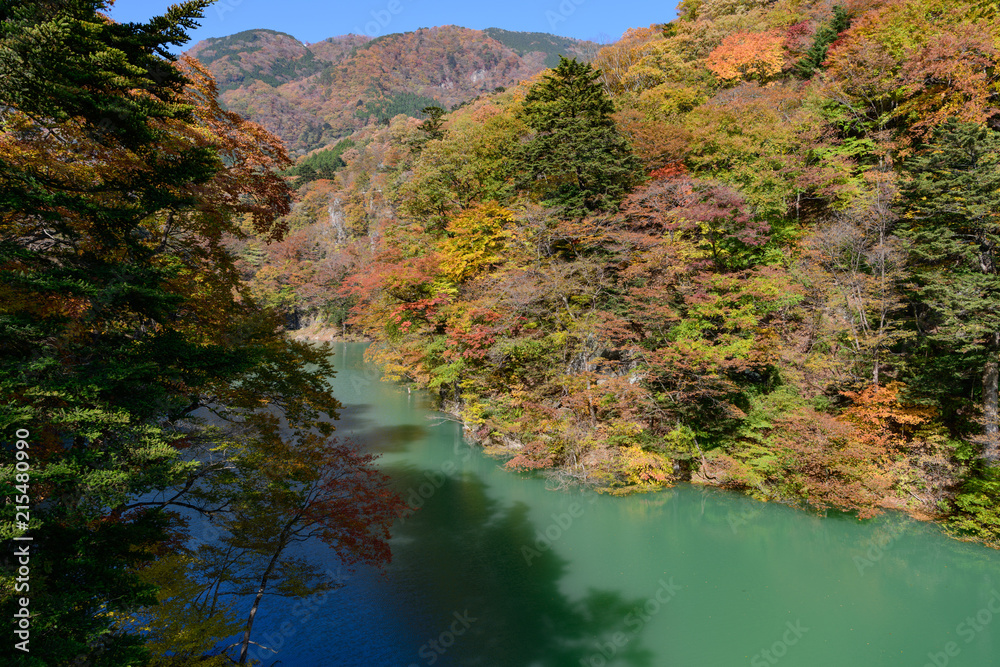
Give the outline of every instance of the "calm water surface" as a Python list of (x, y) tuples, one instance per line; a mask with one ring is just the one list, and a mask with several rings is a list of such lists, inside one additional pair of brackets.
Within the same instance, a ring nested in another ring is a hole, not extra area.
[[(394, 529), (393, 561), (384, 574), (363, 570), (346, 576), (341, 590), (301, 602), (266, 597), (255, 625), (255, 640), (281, 648), (263, 664), (287, 667), (414, 665), (517, 667), (604, 666), (701, 667), (954, 666), (983, 667), (1000, 664), (1000, 553), (946, 538), (938, 528), (894, 514), (863, 522), (840, 516), (822, 519), (784, 506), (758, 503), (736, 494), (685, 485), (660, 493), (622, 498), (548, 490), (543, 479), (506, 472), (463, 441), (460, 426), (434, 410), (429, 396), (379, 381), (377, 373), (363, 363), (364, 344), (335, 345), (335, 393), (344, 404), (339, 434), (354, 436), (382, 455), (381, 464), (411, 503), (422, 507)], [(318, 546), (306, 551), (338, 576), (336, 561)]]

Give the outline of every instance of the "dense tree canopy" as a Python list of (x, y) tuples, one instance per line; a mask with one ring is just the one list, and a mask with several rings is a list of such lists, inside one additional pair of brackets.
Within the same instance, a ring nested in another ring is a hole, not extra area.
[[(270, 498), (257, 545), (273, 544), (269, 531), (331, 479), (357, 479), (352, 497), (372, 496), (356, 513), (337, 512), (328, 532), (347, 560), (384, 561), (387, 522), (393, 515), (393, 499), (380, 491), (384, 480), (370, 468), (370, 459), (322, 444), (338, 407), (323, 380), (331, 370), (323, 351), (285, 340), (278, 315), (257, 306), (241, 282), (227, 243), (251, 233), (266, 241), (284, 236), (291, 192), (276, 172), (290, 163), (279, 141), (261, 128), (219, 107), (213, 82), (198, 62), (174, 59), (166, 49), (181, 42), (208, 2), (184, 2), (146, 24), (114, 24), (101, 15), (105, 1), (67, 2), (4, 3), (0, 8), (0, 107), (0, 396), (0, 422), (8, 435), (2, 475), (5, 543), (27, 531), (36, 560), (30, 584), (31, 651), (15, 656), (21, 665), (66, 665), (86, 659), (101, 665), (144, 665), (150, 657), (133, 619), (140, 609), (154, 603), (161, 583), (142, 574), (149, 563), (171, 551), (184, 553), (184, 518), (175, 510), (223, 510), (218, 519), (235, 526), (230, 515), (253, 492)], [(3, 612), (11, 618), (17, 601), (13, 568), (7, 563), (2, 577)], [(13, 433), (23, 433), (31, 463), (30, 480), (13, 465)], [(221, 429), (187, 421), (196, 410), (209, 407), (221, 418)], [(30, 521), (15, 522), (14, 496), (30, 499)], [(280, 435), (274, 414), (281, 414), (299, 446)], [(163, 502), (139, 500), (157, 491), (167, 494)], [(208, 637), (198, 651), (204, 653), (223, 637)]]
[[(971, 0), (878, 0), (843, 4), (685, 0), (675, 21), (630, 30), (587, 63), (563, 59), (546, 74), (441, 115), (431, 126), (397, 116), (384, 128), (364, 130), (325, 195), (337, 203), (338, 241), (314, 244), (309, 266), (337, 266), (333, 299), (302, 286), (287, 302), (290, 309), (319, 316), (325, 303), (352, 304), (346, 332), (374, 340), (370, 355), (392, 377), (431, 387), (486, 447), (514, 468), (547, 469), (564, 480), (585, 480), (611, 491), (655, 488), (683, 478), (741, 488), (756, 496), (873, 513), (884, 507), (907, 507), (938, 517), (964, 533), (996, 542), (996, 367), (993, 213), (996, 209), (997, 50), (1000, 26), (994, 6)], [(319, 238), (326, 220), (301, 209), (298, 219)]]
[[(869, 516), (889, 507), (936, 516), (958, 533), (1000, 545), (998, 242), (1000, 155), (997, 61), (1000, 23), (994, 6), (973, 0), (870, 0), (847, 3), (684, 0), (675, 21), (631, 30), (588, 63), (567, 58), (535, 78), (495, 43), (478, 50), (470, 71), (451, 57), (472, 47), (461, 28), (428, 29), (359, 44), (333, 40), (310, 57), (273, 34), (259, 41), (281, 45), (274, 83), (324, 98), (360, 129), (348, 138), (312, 127), (332, 144), (292, 165), (276, 137), (220, 105), (209, 71), (195, 60), (169, 56), (206, 4), (186, 2), (144, 25), (115, 25), (101, 16), (103, 1), (0, 3), (0, 418), (5, 429), (30, 433), (33, 548), (55, 567), (32, 578), (33, 652), (26, 664), (251, 663), (255, 615), (271, 589), (292, 593), (326, 585), (288, 550), (313, 535), (336, 547), (345, 563), (386, 562), (388, 529), (399, 504), (366, 454), (328, 437), (339, 405), (322, 382), (331, 370), (322, 350), (286, 340), (281, 324), (312, 321), (372, 342), (367, 355), (391, 378), (431, 389), (476, 440), (513, 470), (544, 470), (562, 483), (583, 481), (612, 494), (661, 488), (682, 479), (718, 484), (760, 497)], [(446, 110), (447, 80), (475, 75), (480, 96)], [(221, 42), (212, 65), (231, 75), (245, 35)], [(252, 112), (274, 90), (255, 96), (228, 78), (230, 106)], [(190, 541), (185, 528), (198, 515), (219, 533), (211, 544)], [(256, 600), (248, 618), (235, 618), (225, 601), (236, 593)], [(7, 458), (0, 479), (8, 498), (23, 494)], [(1, 581), (5, 614), (15, 606), (10, 569)], [(299, 67), (316, 75), (311, 94), (291, 79)], [(8, 501), (5, 540), (21, 534)], [(428, 76), (418, 60), (431, 51), (440, 70)], [(179, 609), (191, 614), (190, 632), (177, 625)], [(399, 80), (428, 79), (404, 91)]]
[(926, 312), (926, 319), (922, 324), (934, 357), (931, 367), (939, 371), (935, 385), (958, 380), (980, 368), (982, 383), (984, 432), (987, 439), (985, 454), (990, 461), (1000, 460), (1000, 445), (997, 400), (1000, 357), (1000, 314), (996, 307), (1000, 292), (1000, 135), (976, 124), (948, 121), (937, 130), (931, 142), (906, 163), (912, 179), (903, 185), (905, 236), (911, 243), (912, 264), (916, 287), (915, 295)]

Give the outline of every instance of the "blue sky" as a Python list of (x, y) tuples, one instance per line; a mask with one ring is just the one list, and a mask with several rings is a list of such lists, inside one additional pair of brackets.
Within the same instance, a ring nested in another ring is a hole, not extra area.
[[(623, 2), (619, 0), (508, 0), (489, 2), (470, 0), (355, 0), (348, 2), (334, 2), (319, 0), (218, 0), (206, 12), (200, 28), (192, 32), (192, 42), (209, 37), (219, 37), (254, 28), (268, 28), (288, 33), (305, 42), (316, 42), (329, 37), (349, 33), (377, 35), (414, 30), (418, 28), (449, 24), (478, 29), (498, 27), (510, 30), (547, 32), (559, 35), (605, 42), (617, 40), (625, 29), (670, 20), (675, 16), (676, 2)], [(175, 0), (117, 0), (110, 16), (119, 22), (142, 21), (161, 13)]]

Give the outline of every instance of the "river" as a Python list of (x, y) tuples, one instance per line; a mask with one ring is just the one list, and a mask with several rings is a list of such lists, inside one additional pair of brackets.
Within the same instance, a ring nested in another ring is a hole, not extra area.
[(326, 562), (330, 576), (345, 584), (340, 590), (299, 601), (265, 598), (254, 628), (254, 640), (281, 648), (263, 664), (290, 667), (350, 666), (623, 667), (719, 667), (781, 665), (785, 667), (1000, 666), (1000, 552), (947, 538), (938, 527), (894, 513), (863, 522), (842, 514), (821, 518), (783, 505), (760, 503), (730, 492), (684, 484), (664, 492), (613, 498), (582, 490), (553, 492), (539, 476), (508, 472), (462, 440), (460, 425), (434, 410), (431, 397), (383, 381), (362, 359), (364, 344), (336, 344), (333, 389), (344, 405), (338, 429), (341, 436), (354, 436), (382, 455), (380, 463), (417, 512), (397, 523), (392, 541), (393, 561), (383, 574), (365, 569), (349, 574), (337, 568), (322, 547), (311, 547), (306, 555)]

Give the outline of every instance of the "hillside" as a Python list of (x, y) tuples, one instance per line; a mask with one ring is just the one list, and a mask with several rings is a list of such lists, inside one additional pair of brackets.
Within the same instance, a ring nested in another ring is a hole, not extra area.
[[(632, 29), (593, 58), (599, 72), (566, 60), (551, 74), (481, 98), (422, 124), (411, 118), (370, 125), (302, 172), (300, 199), (288, 220), (293, 233), (279, 246), (242, 248), (253, 290), (271, 305), (374, 341), (369, 353), (390, 376), (433, 389), (478, 440), (516, 469), (545, 469), (562, 481), (584, 479), (611, 492), (656, 488), (680, 479), (719, 484), (765, 498), (872, 514), (887, 507), (940, 516), (959, 532), (999, 543), (1000, 413), (998, 398), (1000, 222), (998, 205), (1000, 24), (995, 7), (965, 0), (856, 0), (848, 3), (685, 0), (674, 22)], [(372, 85), (360, 74), (381, 71), (386, 82), (400, 81), (411, 51), (426, 54), (465, 33), (444, 28), (375, 42), (330, 77)], [(513, 49), (534, 48), (529, 37), (498, 34), (467, 49), (477, 60), (434, 75), (411, 90), (443, 97), (442, 81), (464, 81), (481, 68), (493, 74), (487, 88), (526, 69)]]
[(488, 36), (500, 42), (522, 56), (533, 53), (545, 53), (544, 67), (555, 67), (559, 62), (559, 55), (570, 57), (575, 56), (582, 60), (590, 60), (592, 55), (596, 53), (598, 44), (553, 35), (546, 33), (512, 31), (491, 27), (482, 31)]
[(269, 30), (252, 30), (217, 39), (202, 40), (187, 52), (207, 66), (218, 82), (222, 101), (228, 108), (260, 123), (282, 138), (295, 155), (332, 142), (371, 122), (384, 122), (398, 113), (420, 116), (420, 109), (433, 104), (447, 109), (487, 92), (525, 80), (558, 61), (559, 54), (582, 58), (596, 52), (596, 44), (539, 33), (522, 33), (490, 28), (482, 32), (450, 25), (371, 38), (355, 35), (338, 36), (308, 46), (287, 34)]

